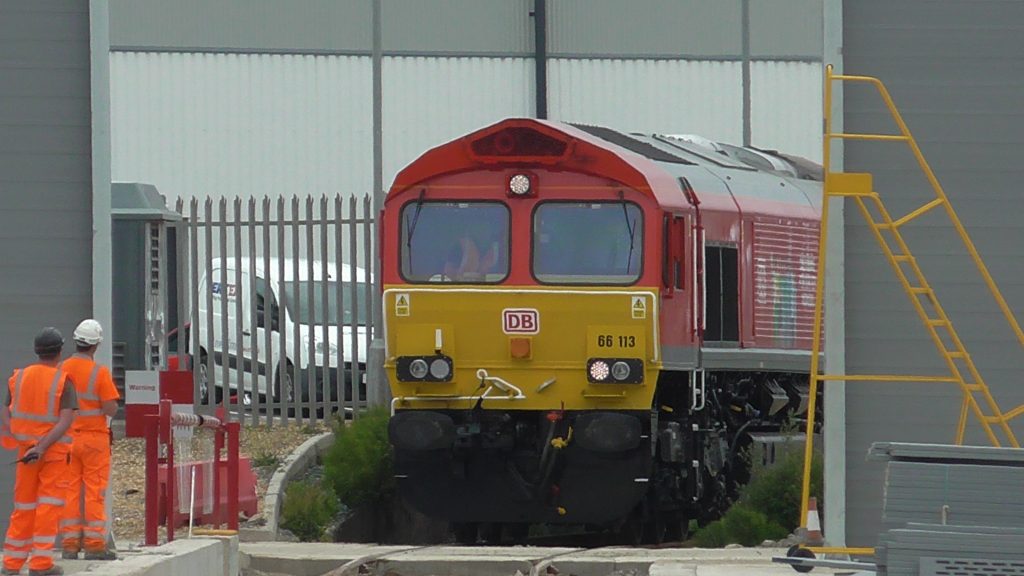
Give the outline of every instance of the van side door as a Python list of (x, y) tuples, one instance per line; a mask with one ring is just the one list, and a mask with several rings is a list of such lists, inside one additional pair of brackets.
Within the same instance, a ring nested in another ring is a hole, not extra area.
[(280, 346), (279, 332), (280, 310), (273, 286), (264, 277), (258, 276), (255, 279), (254, 306), (255, 314), (253, 325), (255, 331), (257, 346), (257, 351), (253, 359), (253, 370), (258, 376), (258, 387), (260, 392), (268, 395), (273, 392), (273, 383), (275, 375), (277, 352)]
[[(244, 373), (244, 363), (239, 356), (239, 348), (241, 344), (243, 356), (249, 343), (246, 336), (248, 319), (248, 304), (243, 288), (248, 280), (248, 274), (242, 271), (240, 283), (234, 269), (213, 269), (210, 281), (210, 290), (212, 294), (212, 308), (209, 312), (213, 325), (213, 344), (211, 352), (214, 360), (215, 373), (211, 375), (211, 381), (222, 387), (225, 381), (231, 390), (238, 390), (240, 383), (245, 381), (244, 375), (240, 378), (240, 373)], [(241, 305), (241, 315), (238, 314)], [(207, 320), (200, 317), (200, 321)]]

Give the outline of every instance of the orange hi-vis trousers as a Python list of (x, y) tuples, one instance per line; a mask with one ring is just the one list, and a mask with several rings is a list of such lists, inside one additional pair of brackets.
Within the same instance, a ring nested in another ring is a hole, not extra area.
[[(53, 556), (59, 521), (65, 502), (65, 493), (67, 489), (68, 453), (49, 450), (42, 458), (30, 464), (17, 464), (14, 492), (14, 506), (4, 544), (3, 567), (10, 571), (19, 571), (27, 560), (30, 570), (46, 571), (54, 565)], [(25, 451), (24, 447), (17, 453), (20, 460)]]
[(106, 432), (85, 431), (74, 434), (68, 478), (70, 484), (66, 497), (67, 501), (60, 524), (63, 550), (75, 553), (83, 549), (88, 552), (104, 552), (107, 547), (106, 514), (105, 504), (111, 461), (111, 449), (109, 437)]

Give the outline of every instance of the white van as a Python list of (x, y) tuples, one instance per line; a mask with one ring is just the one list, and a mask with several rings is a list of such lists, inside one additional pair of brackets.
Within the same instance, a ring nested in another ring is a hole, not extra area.
[[(356, 359), (360, 379), (361, 397), (365, 398), (365, 366), (367, 350), (367, 320), (371, 314), (367, 297), (370, 277), (363, 268), (328, 262), (326, 280), (322, 261), (270, 258), (267, 270), (263, 258), (258, 258), (253, 270), (248, 258), (212, 259), (211, 277), (200, 280), (198, 310), (200, 354), (199, 381), (201, 398), (208, 398), (207, 358), (212, 358), (218, 397), (222, 390), (224, 365), (228, 368), (227, 384), (232, 391), (241, 388), (243, 403), (249, 403), (253, 374), (257, 375), (257, 391), (261, 396), (287, 402), (323, 399), (324, 381), (330, 376), (330, 401), (338, 398), (338, 382), (344, 381), (345, 398), (351, 398), (352, 359)], [(340, 315), (338, 305), (339, 289), (342, 301)], [(241, 341), (241, 359), (238, 355), (239, 337)], [(240, 300), (241, 320), (237, 319)], [(267, 348), (268, 331), (271, 344)], [(281, 353), (282, 336), (285, 346)]]

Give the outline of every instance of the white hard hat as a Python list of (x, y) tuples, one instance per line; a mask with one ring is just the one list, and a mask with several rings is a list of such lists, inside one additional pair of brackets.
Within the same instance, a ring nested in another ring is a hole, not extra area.
[(73, 339), (77, 342), (91, 346), (101, 343), (103, 339), (103, 331), (99, 322), (93, 319), (85, 319), (78, 325), (73, 334)]

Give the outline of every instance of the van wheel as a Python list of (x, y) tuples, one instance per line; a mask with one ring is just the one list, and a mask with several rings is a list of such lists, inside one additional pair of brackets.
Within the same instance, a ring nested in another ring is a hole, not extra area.
[[(208, 358), (205, 350), (201, 350), (199, 364), (197, 368), (198, 374), (198, 382), (200, 402), (203, 405), (209, 405), (209, 376)], [(220, 403), (222, 398), (222, 391), (218, 388), (215, 393), (215, 403)]]
[(294, 368), (291, 362), (287, 362), (286, 368), (283, 375), (279, 366), (275, 374), (273, 400), (276, 403), (284, 402), (288, 404), (293, 404), (295, 399), (294, 388)]

